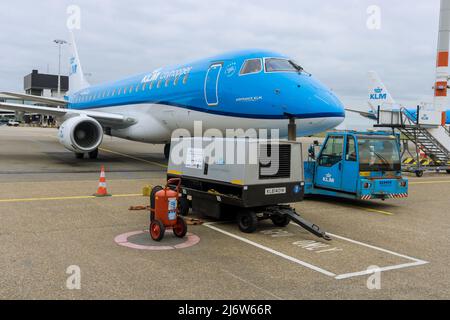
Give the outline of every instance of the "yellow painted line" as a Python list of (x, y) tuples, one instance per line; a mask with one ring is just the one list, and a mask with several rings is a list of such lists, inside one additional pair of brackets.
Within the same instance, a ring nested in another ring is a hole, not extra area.
[(390, 216), (394, 215), (395, 214), (385, 211), (379, 210), (368, 208), (361, 208), (369, 212), (378, 213)]
[(168, 166), (157, 162), (151, 161), (146, 160), (141, 158), (136, 157), (126, 154), (115, 151), (110, 150), (103, 148), (99, 148), (99, 150), (109, 153), (119, 155), (125, 157), (142, 162), (158, 166), (166, 169)]
[(438, 181), (430, 181), (414, 182), (409, 182), (409, 185), (414, 185), (431, 184), (449, 184), (450, 182), (450, 181), (442, 181), (436, 180)]
[[(50, 197), (34, 198), (12, 199), (0, 199), (0, 203), (12, 203), (27, 202), (46, 201), (50, 201), (71, 200), (92, 199), (98, 199), (97, 197), (93, 196), (66, 196), (64, 197)], [(142, 197), (142, 194), (120, 194), (118, 195), (114, 195), (111, 197), (115, 198), (136, 197)]]

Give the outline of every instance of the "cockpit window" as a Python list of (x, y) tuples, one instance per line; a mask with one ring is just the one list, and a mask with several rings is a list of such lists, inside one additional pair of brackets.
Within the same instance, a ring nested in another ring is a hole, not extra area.
[(258, 73), (262, 71), (262, 66), (261, 59), (252, 59), (246, 61), (241, 70), (240, 75), (252, 74), (253, 73)]
[(278, 58), (269, 58), (265, 59), (265, 66), (266, 72), (299, 72), (303, 71), (303, 68), (294, 62), (290, 60)]

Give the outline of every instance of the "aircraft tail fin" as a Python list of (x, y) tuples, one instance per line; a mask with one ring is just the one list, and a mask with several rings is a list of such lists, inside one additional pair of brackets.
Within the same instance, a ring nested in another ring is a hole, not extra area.
[(370, 70), (369, 75), (369, 91), (368, 102), (369, 106), (374, 113), (377, 113), (378, 109), (378, 106), (392, 108), (396, 103), (383, 83), (376, 72)]
[(86, 81), (80, 61), (76, 43), (74, 35), (72, 31), (70, 32), (71, 40), (71, 44), (72, 54), (70, 58), (70, 64), (69, 81), (70, 93), (74, 93), (90, 86), (90, 84)]

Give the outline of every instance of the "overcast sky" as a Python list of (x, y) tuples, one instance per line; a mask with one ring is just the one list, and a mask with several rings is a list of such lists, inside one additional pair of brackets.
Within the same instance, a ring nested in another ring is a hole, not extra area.
[[(160, 66), (186, 62), (225, 51), (246, 48), (260, 48), (276, 50), (293, 57), (310, 72), (335, 91), (346, 104), (356, 108), (365, 109), (367, 105), (367, 70), (374, 70), (378, 72), (396, 100), (404, 104), (416, 104), (422, 101), (431, 101), (434, 77), (439, 7), (439, 0), (338, 0), (260, 0), (256, 1), (230, 0), (147, 0), (139, 1), (99, 0), (95, 1), (33, 0), (0, 1), (0, 90), (23, 90), (23, 76), (35, 69), (45, 72), (57, 73), (58, 51), (52, 40), (60, 38), (69, 40), (66, 24), (68, 5), (75, 4), (81, 8), (81, 30), (77, 30), (75, 34), (84, 72), (91, 74), (88, 79), (93, 84), (151, 70)], [(367, 26), (367, 7), (377, 4), (381, 9), (381, 30), (370, 30)], [(64, 49), (63, 72), (67, 74), (68, 48)]]

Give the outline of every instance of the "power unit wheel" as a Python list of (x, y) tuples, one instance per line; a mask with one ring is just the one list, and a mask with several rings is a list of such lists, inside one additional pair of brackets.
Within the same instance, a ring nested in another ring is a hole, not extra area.
[(245, 210), (238, 213), (238, 217), (237, 217), (239, 229), (243, 232), (246, 233), (251, 233), (255, 232), (257, 228), (258, 220), (255, 212), (251, 210)]
[(94, 160), (98, 158), (98, 153), (99, 153), (98, 149), (97, 149), (93, 151), (88, 154), (90, 159)]
[(187, 225), (184, 219), (178, 216), (176, 224), (173, 228), (173, 232), (175, 236), (179, 238), (183, 238), (186, 236), (187, 232)]
[(185, 216), (186, 216), (189, 214), (190, 206), (189, 199), (188, 201), (187, 197), (183, 196), (184, 197), (180, 197), (179, 202), (179, 211), (180, 215)]
[(152, 223), (153, 219), (154, 221), (155, 215), (153, 211), (155, 208), (155, 197), (156, 193), (164, 189), (160, 186), (155, 186), (152, 190), (150, 196), (150, 207), (152, 211), (151, 211), (150, 216), (150, 220)]
[(274, 225), (280, 227), (284, 228), (284, 227), (288, 226), (291, 220), (289, 216), (285, 215), (274, 215), (270, 217)]
[(155, 220), (151, 222), (150, 229), (150, 233), (151, 237), (154, 241), (158, 241), (158, 242), (162, 240), (164, 236), (165, 232), (165, 227), (160, 221), (156, 220)]
[(75, 153), (76, 159), (84, 159), (84, 153)]
[(421, 170), (417, 170), (415, 173), (417, 177), (421, 178), (422, 176), (423, 178), (424, 172)]

